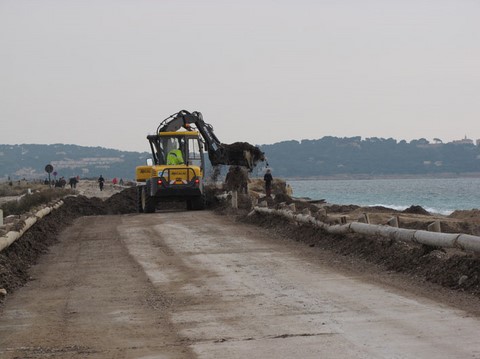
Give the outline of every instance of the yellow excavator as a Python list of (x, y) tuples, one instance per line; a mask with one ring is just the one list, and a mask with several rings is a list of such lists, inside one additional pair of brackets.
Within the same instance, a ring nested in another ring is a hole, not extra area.
[(264, 160), (264, 153), (257, 147), (244, 142), (238, 142), (231, 144), (222, 144), (215, 135), (212, 126), (204, 122), (202, 114), (197, 111), (191, 113), (183, 110), (170, 116), (161, 122), (154, 135), (147, 135), (151, 150), (152, 157), (147, 164), (136, 168), (137, 193), (137, 208), (140, 213), (153, 213), (160, 202), (176, 200), (185, 201), (188, 210), (200, 210), (205, 208), (206, 200), (204, 187), (205, 165), (204, 149), (207, 153), (212, 166), (225, 165), (242, 166), (252, 170), (257, 163)]

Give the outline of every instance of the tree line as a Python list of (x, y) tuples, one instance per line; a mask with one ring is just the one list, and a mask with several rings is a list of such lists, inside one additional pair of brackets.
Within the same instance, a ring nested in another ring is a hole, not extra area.
[(327, 136), (317, 140), (285, 141), (269, 145), (262, 145), (261, 149), (265, 152), (270, 166), (277, 176), (288, 177), (336, 176), (341, 175), (367, 175), (371, 176), (394, 175), (415, 175), (448, 173), (457, 174), (480, 172), (480, 147), (471, 144), (443, 143), (437, 139), (433, 144), (425, 139), (413, 140), (409, 142), (404, 140), (398, 141), (392, 138), (385, 139), (376, 137), (363, 139), (359, 137), (346, 137), (342, 138)]

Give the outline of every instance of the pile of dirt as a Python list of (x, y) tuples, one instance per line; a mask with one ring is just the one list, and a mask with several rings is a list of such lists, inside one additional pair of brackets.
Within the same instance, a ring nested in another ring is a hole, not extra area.
[(472, 220), (480, 222), (480, 210), (478, 209), (474, 209), (470, 210), (457, 210), (453, 212), (453, 213), (449, 215), (449, 218), (459, 219), (466, 220)]
[(0, 252), (0, 288), (4, 288), (9, 293), (26, 283), (29, 279), (28, 269), (37, 262), (40, 255), (48, 251), (48, 247), (57, 241), (57, 236), (63, 229), (72, 224), (75, 219), (82, 216), (133, 213), (136, 211), (135, 202), (136, 188), (128, 188), (123, 191), (116, 194), (104, 201), (96, 197), (90, 198), (83, 196), (72, 196), (64, 198), (64, 204), (59, 208), (38, 222), (25, 233), (22, 237), (7, 248)]
[(135, 213), (137, 210), (137, 191), (136, 187), (131, 187), (125, 189), (121, 192), (115, 194), (110, 197), (104, 202), (107, 207), (106, 214), (122, 214)]
[(432, 215), (422, 207), (417, 205), (413, 205), (403, 211), (401, 212), (404, 213), (413, 214), (428, 215)]
[(340, 205), (332, 204), (325, 207), (328, 213), (341, 213), (352, 212), (362, 207), (355, 205)]
[(276, 194), (274, 199), (275, 203), (279, 204), (280, 203), (284, 203), (289, 204), (294, 203), (294, 200), (288, 195), (284, 193), (280, 193)]
[(455, 250), (441, 250), (436, 248), (397, 241), (392, 241), (382, 238), (368, 238), (357, 234), (339, 235), (330, 234), (318, 228), (307, 225), (297, 225), (279, 217), (257, 213), (253, 216), (240, 218), (242, 221), (255, 224), (266, 228), (273, 233), (272, 238), (281, 238), (303, 242), (311, 247), (317, 247), (343, 257), (347, 256), (352, 260), (360, 260), (379, 265), (383, 270), (404, 273), (414, 280), (427, 281), (456, 290), (468, 292), (480, 298), (480, 259), (472, 254), (468, 254)]

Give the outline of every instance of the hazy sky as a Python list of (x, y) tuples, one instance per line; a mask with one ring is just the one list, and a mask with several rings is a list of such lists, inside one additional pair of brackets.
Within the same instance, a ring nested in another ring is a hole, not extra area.
[(276, 1), (86, 0), (0, 0), (0, 143), (64, 143), (143, 151), (149, 150), (146, 134), (154, 132), (160, 121), (179, 110), (200, 111), (222, 142), (247, 141), (256, 144), (266, 144), (291, 139), (315, 139), (328, 136), (392, 137), (398, 139), (439, 138), (446, 141), (465, 137), (480, 139), (480, 0), (280, 0)]

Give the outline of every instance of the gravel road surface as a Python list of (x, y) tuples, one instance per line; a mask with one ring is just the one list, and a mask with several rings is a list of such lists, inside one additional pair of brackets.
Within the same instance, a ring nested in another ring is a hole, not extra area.
[(208, 212), (165, 211), (153, 214), (82, 217), (64, 232), (59, 240), (31, 271), (32, 281), (9, 297), (0, 312), (0, 358), (359, 358), (480, 358), (480, 321), (477, 316), (390, 285), (361, 273), (339, 271), (311, 254), (304, 245), (270, 238), (265, 231), (254, 226), (233, 223), (227, 218)]

